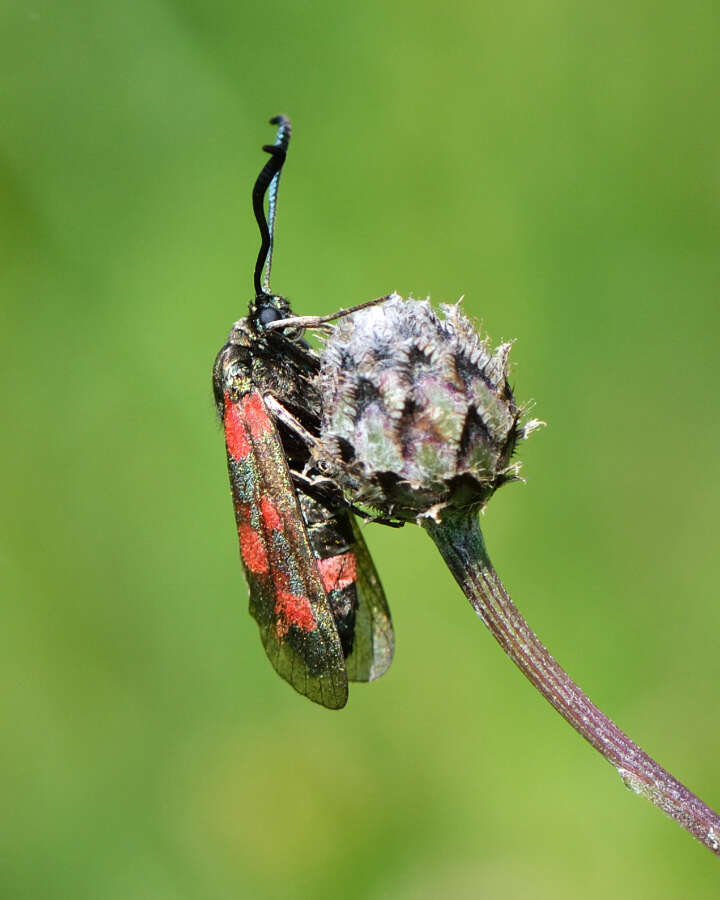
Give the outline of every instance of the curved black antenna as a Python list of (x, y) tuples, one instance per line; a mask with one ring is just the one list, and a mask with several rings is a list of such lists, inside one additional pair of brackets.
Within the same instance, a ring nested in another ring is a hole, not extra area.
[[(264, 145), (262, 149), (271, 155), (269, 159), (257, 178), (252, 192), (253, 208), (261, 236), (261, 244), (254, 272), (254, 284), (256, 296), (270, 295), (269, 284), (274, 238), (274, 232), (278, 187), (281, 170), (284, 163), (291, 134), (291, 121), (285, 116), (279, 115), (270, 119), (270, 124), (276, 124), (278, 128), (274, 145)], [(266, 190), (268, 194), (268, 220), (265, 215), (264, 202)]]

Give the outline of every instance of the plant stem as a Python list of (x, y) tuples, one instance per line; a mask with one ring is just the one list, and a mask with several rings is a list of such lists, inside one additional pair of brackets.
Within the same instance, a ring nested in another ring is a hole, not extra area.
[(662, 768), (597, 708), (560, 666), (533, 632), (510, 598), (489, 559), (479, 524), (479, 512), (475, 507), (463, 510), (443, 510), (442, 522), (425, 518), (423, 525), (435, 542), (458, 583), (482, 620), (508, 655), (528, 679), (572, 726), (615, 767), (627, 787), (644, 796), (677, 822), (716, 855), (720, 857), (720, 816)]

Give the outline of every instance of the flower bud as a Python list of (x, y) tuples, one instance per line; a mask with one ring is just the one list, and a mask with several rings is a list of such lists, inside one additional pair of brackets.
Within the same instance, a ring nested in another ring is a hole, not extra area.
[(518, 478), (519, 463), (510, 463), (516, 444), (540, 423), (535, 420), (520, 425), (523, 410), (516, 405), (507, 377), (508, 342), (491, 351), (487, 338), (481, 338), (458, 305), (442, 305), (439, 316), (427, 301), (405, 300), (395, 293), (390, 299), (338, 320), (321, 354), (321, 368), (316, 382), (324, 401), (319, 450), (324, 475), (336, 481), (350, 502), (376, 510), (385, 517), (411, 521), (426, 516), (437, 518), (442, 508), (483, 505), (501, 484)]

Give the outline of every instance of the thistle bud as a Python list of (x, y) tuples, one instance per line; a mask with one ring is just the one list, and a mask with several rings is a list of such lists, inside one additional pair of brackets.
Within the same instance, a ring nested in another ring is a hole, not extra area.
[(323, 350), (317, 385), (324, 400), (319, 451), (323, 472), (340, 486), (349, 500), (393, 519), (418, 520), (429, 515), (436, 519), (443, 508), (483, 505), (501, 484), (518, 478), (519, 464), (510, 461), (517, 443), (539, 424), (536, 420), (520, 425), (523, 409), (517, 406), (507, 379), (508, 342), (493, 350), (456, 305), (441, 305), (439, 316), (427, 301), (405, 300), (395, 293), (389, 300), (339, 319)]

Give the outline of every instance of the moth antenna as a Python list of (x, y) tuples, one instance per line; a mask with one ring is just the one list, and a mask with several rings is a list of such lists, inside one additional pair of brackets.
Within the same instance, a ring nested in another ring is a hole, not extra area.
[[(270, 294), (270, 274), (273, 249), (278, 186), (280, 174), (285, 161), (291, 133), (291, 121), (285, 116), (279, 115), (270, 119), (270, 123), (278, 126), (274, 145), (264, 145), (262, 149), (270, 154), (270, 158), (262, 169), (255, 182), (252, 194), (253, 208), (261, 236), (261, 244), (254, 272), (254, 286), (256, 296)], [(265, 215), (264, 203), (266, 191), (268, 195), (268, 216)]]

